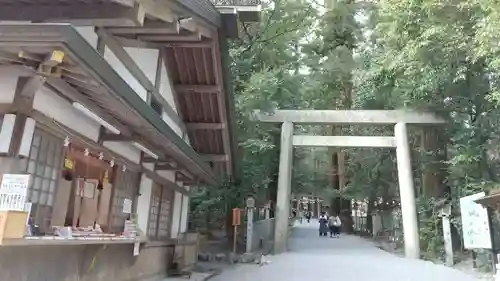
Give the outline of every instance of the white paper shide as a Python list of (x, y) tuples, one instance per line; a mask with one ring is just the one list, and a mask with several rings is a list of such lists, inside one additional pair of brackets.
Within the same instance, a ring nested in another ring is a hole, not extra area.
[(28, 189), (30, 182), (31, 176), (26, 174), (3, 174), (2, 181), (0, 187), (0, 210), (5, 211), (25, 211), (25, 204), (27, 200)]

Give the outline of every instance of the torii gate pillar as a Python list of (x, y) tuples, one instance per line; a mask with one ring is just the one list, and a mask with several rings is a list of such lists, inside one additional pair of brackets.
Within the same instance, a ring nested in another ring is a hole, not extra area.
[(291, 185), (293, 156), (293, 123), (289, 122), (283, 122), (281, 133), (281, 144), (280, 151), (279, 172), (278, 183), (277, 200), (275, 216), (274, 253), (277, 254), (287, 251), (287, 244), (289, 228), (289, 213), (290, 203)]
[(397, 123), (395, 126), (395, 135), (398, 177), (399, 188), (404, 236), (405, 254), (407, 258), (420, 259), (420, 250), (418, 220), (416, 208), (413, 173), (412, 168), (410, 152), (410, 147), (408, 142), (407, 125), (404, 123)]

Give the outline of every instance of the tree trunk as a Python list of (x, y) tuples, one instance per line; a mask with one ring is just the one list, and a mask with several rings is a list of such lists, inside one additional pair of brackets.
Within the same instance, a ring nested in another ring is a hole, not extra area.
[(446, 141), (445, 136), (441, 129), (434, 127), (424, 127), (422, 130), (421, 147), (426, 155), (423, 160), (422, 165), (422, 186), (423, 194), (427, 197), (442, 198), (446, 192), (446, 185), (443, 183), (446, 177), (447, 169), (445, 162), (446, 160)]

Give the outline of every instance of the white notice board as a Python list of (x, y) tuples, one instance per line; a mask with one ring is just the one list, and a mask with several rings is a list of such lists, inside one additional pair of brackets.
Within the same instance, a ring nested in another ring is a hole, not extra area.
[(485, 192), (481, 192), (476, 194), (460, 198), (460, 205), (462, 222), (464, 245), (465, 249), (491, 249), (492, 247), (490, 229), (487, 209), (474, 201), (485, 196)]
[(27, 174), (3, 174), (2, 181), (0, 187), (0, 210), (25, 211), (25, 205), (28, 193), (28, 188), (30, 183), (31, 175)]

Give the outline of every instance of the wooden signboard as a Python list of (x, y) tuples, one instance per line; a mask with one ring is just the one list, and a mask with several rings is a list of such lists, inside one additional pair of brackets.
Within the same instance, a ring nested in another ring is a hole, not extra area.
[(238, 208), (233, 208), (232, 211), (232, 225), (235, 226), (239, 226), (241, 223), (241, 210)]

